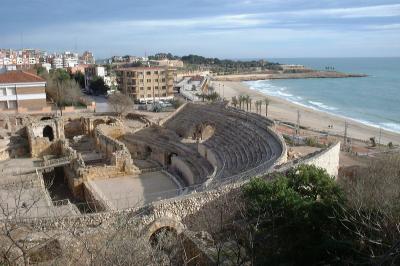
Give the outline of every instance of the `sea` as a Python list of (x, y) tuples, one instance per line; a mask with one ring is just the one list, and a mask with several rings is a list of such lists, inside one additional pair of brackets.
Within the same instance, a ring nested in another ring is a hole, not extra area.
[(326, 67), (333, 67), (336, 71), (359, 74), (365, 74), (369, 77), (357, 78), (348, 78), (300, 79), (254, 81), (245, 82), (248, 86), (265, 94), (282, 98), (294, 103), (317, 110), (340, 116), (363, 123), (364, 124), (400, 133), (400, 58), (287, 58), (275, 58), (268, 61), (286, 64), (299, 64), (304, 65), (313, 69), (325, 70)]

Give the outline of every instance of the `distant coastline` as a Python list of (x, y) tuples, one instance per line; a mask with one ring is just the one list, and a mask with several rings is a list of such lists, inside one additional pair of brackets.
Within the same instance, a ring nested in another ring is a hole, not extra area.
[(369, 75), (361, 74), (355, 74), (345, 73), (333, 71), (309, 71), (311, 72), (293, 73), (263, 73), (245, 74), (225, 75), (221, 75), (213, 77), (214, 80), (219, 81), (254, 81), (258, 80), (279, 79), (297, 79), (320, 78), (355, 78), (366, 77)]

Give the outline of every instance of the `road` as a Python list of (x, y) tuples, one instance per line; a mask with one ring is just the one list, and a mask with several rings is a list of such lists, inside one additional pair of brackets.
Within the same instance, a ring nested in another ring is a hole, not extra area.
[(87, 95), (86, 97), (91, 100), (96, 102), (96, 112), (111, 112), (112, 110), (112, 109), (108, 103), (107, 99), (103, 96), (97, 96)]

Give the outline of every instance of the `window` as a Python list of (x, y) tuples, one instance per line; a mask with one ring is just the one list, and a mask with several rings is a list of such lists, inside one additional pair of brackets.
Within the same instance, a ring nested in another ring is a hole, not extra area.
[(151, 96), (151, 94), (149, 94), (146, 96), (150, 98)]
[(165, 78), (164, 79), (163, 77), (162, 82), (165, 82)]
[(16, 93), (15, 88), (7, 88), (7, 95), (16, 95)]
[(165, 97), (167, 96), (166, 93), (163, 93), (162, 96)]
[(143, 91), (144, 89), (144, 87), (140, 87), (140, 90)]
[(151, 75), (151, 73), (152, 72), (148, 71), (147, 70), (146, 75)]
[(160, 80), (156, 79), (153, 81), (157, 82)]
[(151, 81), (151, 79), (147, 79), (147, 83), (150, 83)]
[(162, 90), (166, 90), (166, 86), (162, 86)]
[(8, 104), (9, 109), (16, 109), (17, 107), (17, 102), (15, 101), (9, 101)]
[(6, 90), (6, 88), (2, 88), (1, 90), (0, 88), (0, 96), (6, 96), (7, 95)]
[(159, 94), (155, 94), (155, 97), (159, 97)]
[(165, 71), (161, 71), (161, 75), (165, 75)]
[(147, 90), (151, 90), (151, 87), (147, 87)]
[(158, 74), (158, 71), (154, 71), (154, 74)]
[(142, 79), (140, 79), (140, 83), (143, 83), (145, 81)]
[(157, 86), (155, 86), (155, 90), (158, 90), (160, 88)]

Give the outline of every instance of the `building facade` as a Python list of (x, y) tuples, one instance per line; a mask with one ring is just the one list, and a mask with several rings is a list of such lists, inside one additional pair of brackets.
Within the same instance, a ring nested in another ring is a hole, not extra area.
[(42, 110), (46, 105), (46, 94), (45, 89), (46, 85), (46, 81), (42, 78), (34, 74), (23, 71), (10, 71), (0, 75), (0, 110), (9, 111), (14, 111), (18, 112), (21, 110)]
[(95, 59), (93, 53), (89, 51), (85, 51), (79, 59), (80, 60), (80, 64), (88, 65), (91, 64), (95, 64)]
[(130, 68), (122, 68), (116, 70), (118, 87), (123, 93), (130, 96), (133, 100), (141, 102), (153, 102), (161, 100), (168, 100), (173, 98), (174, 93), (173, 89), (176, 70), (163, 67), (134, 67)]
[(103, 78), (103, 80), (106, 76), (106, 71), (105, 67), (92, 65), (85, 68), (85, 87), (88, 91), (89, 90), (91, 81), (95, 78), (98, 77)]

